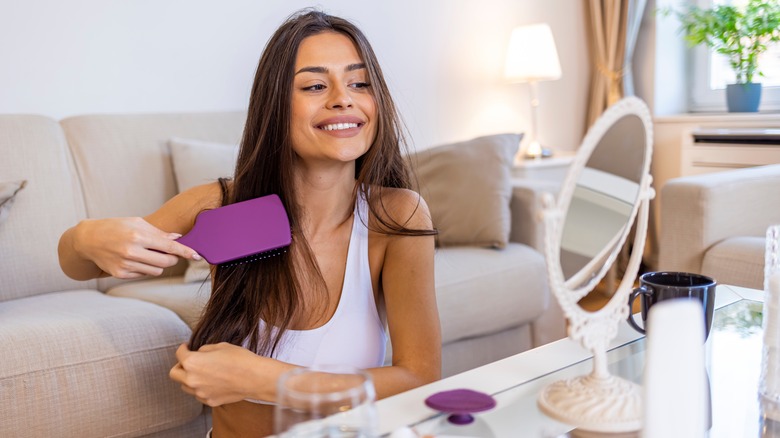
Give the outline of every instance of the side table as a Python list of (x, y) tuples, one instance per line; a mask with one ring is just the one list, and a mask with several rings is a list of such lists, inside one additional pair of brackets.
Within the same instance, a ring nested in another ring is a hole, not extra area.
[(513, 179), (527, 179), (552, 181), (560, 183), (562, 182), (575, 156), (575, 152), (571, 151), (556, 152), (554, 156), (547, 158), (528, 158), (516, 159), (512, 171), (512, 175)]

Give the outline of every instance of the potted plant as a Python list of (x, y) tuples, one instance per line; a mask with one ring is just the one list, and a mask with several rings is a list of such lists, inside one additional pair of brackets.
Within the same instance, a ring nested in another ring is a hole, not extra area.
[(680, 27), (689, 45), (694, 46), (702, 44), (727, 57), (731, 68), (736, 75), (736, 84), (727, 84), (727, 104), (729, 112), (754, 112), (758, 110), (761, 93), (761, 84), (752, 82), (755, 76), (763, 76), (758, 69), (759, 56), (767, 50), (767, 45), (780, 40), (780, 2), (776, 0), (748, 0), (742, 7), (727, 5), (715, 5), (711, 8), (703, 8), (691, 5), (674, 13), (680, 21)]

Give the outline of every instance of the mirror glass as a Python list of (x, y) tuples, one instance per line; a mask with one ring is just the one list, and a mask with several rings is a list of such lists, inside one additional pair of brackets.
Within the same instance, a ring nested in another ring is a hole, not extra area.
[(644, 124), (638, 116), (631, 114), (619, 118), (606, 132), (597, 144), (578, 177), (567, 212), (561, 238), (560, 259), (563, 276), (573, 289), (580, 287), (612, 264), (620, 248), (616, 248), (624, 233), (628, 232), (627, 228), (640, 192), (640, 185), (646, 152), (646, 136)]

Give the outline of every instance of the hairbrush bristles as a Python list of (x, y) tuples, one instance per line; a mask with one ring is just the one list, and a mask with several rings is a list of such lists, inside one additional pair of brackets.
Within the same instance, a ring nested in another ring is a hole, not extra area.
[(287, 252), (287, 247), (267, 251), (260, 253), (247, 257), (235, 260), (225, 263), (218, 265), (224, 267), (231, 267), (250, 262), (252, 262), (277, 256)]

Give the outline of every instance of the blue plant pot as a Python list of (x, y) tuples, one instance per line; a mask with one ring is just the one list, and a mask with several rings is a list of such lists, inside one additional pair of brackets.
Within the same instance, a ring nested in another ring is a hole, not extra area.
[(762, 87), (761, 83), (747, 83), (743, 84), (728, 84), (726, 88), (727, 100), (727, 107), (729, 112), (757, 112), (760, 102)]

